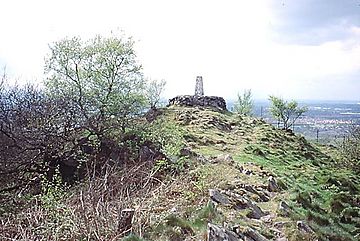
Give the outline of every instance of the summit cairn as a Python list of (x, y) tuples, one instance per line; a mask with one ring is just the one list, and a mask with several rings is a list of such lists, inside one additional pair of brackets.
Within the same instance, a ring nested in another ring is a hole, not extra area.
[(195, 96), (204, 96), (203, 83), (203, 81), (202, 76), (197, 76), (196, 79), (195, 94)]
[(180, 95), (173, 98), (169, 100), (169, 102), (168, 106), (176, 106), (197, 107), (201, 107), (210, 108), (219, 111), (227, 111), (226, 104), (225, 100), (221, 97), (215, 96), (204, 96), (203, 84), (203, 80), (202, 76), (197, 76), (196, 79), (195, 91), (195, 95)]

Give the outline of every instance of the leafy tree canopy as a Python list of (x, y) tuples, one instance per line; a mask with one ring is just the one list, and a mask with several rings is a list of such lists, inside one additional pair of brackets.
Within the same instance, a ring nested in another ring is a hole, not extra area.
[(149, 80), (147, 88), (147, 97), (150, 108), (155, 109), (159, 104), (162, 92), (163, 92), (166, 84), (166, 81), (164, 80)]
[(108, 124), (116, 120), (123, 130), (128, 126), (131, 118), (143, 110), (146, 101), (145, 90), (145, 81), (141, 72), (142, 66), (137, 62), (134, 47), (134, 42), (130, 39), (115, 37), (105, 37), (98, 36), (87, 41), (82, 41), (80, 38), (76, 37), (59, 41), (50, 46), (51, 53), (46, 59), (45, 72), (47, 76), (45, 83), (46, 88), (49, 95), (56, 98), (70, 98), (76, 106), (84, 121), (88, 124), (88, 128), (95, 133), (100, 134), (106, 129), (104, 123)]
[(251, 90), (249, 89), (250, 90), (245, 90), (241, 96), (238, 92), (238, 98), (234, 106), (234, 111), (239, 114), (249, 116), (252, 114), (253, 105), (252, 94)]
[(277, 120), (278, 120), (278, 125), (282, 124), (284, 129), (289, 129), (293, 126), (295, 122), (301, 115), (307, 111), (307, 107), (300, 107), (296, 101), (294, 100), (288, 102), (279, 97), (274, 96), (270, 96), (269, 99), (271, 103), (270, 110), (271, 113), (273, 117)]

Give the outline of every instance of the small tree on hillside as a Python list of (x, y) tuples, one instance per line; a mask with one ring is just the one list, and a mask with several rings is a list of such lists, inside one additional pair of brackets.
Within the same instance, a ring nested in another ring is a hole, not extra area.
[(137, 61), (133, 46), (134, 42), (130, 39), (111, 37), (106, 38), (98, 36), (87, 41), (83, 41), (76, 37), (59, 41), (50, 46), (51, 54), (46, 60), (45, 72), (47, 73), (47, 79), (45, 83), (46, 89), (49, 94), (55, 98), (68, 98), (73, 102), (84, 121), (78, 124), (99, 137), (110, 131), (115, 127), (125, 132), (126, 128), (131, 127), (131, 120), (138, 114), (142, 112), (146, 104), (145, 87), (145, 82), (141, 70), (141, 66)]
[(148, 103), (151, 109), (156, 109), (156, 107), (158, 107), (161, 97), (161, 95), (165, 88), (166, 82), (165, 80), (150, 80), (148, 83), (146, 92)]
[(360, 125), (351, 125), (349, 131), (348, 135), (344, 138), (343, 142), (340, 146), (340, 150), (342, 151), (344, 157), (345, 157), (347, 164), (348, 162), (357, 173), (360, 173)]
[(252, 97), (252, 93), (250, 89), (249, 90), (245, 90), (241, 96), (238, 92), (238, 98), (234, 106), (234, 112), (238, 113), (239, 114), (248, 116), (252, 115), (253, 103)]
[(298, 103), (294, 100), (288, 102), (279, 97), (271, 96), (270, 95), (269, 99), (271, 103), (270, 110), (270, 111), (272, 115), (278, 122), (278, 127), (282, 124), (284, 129), (289, 129), (293, 126), (295, 122), (301, 115), (307, 111), (307, 107), (302, 107), (298, 106)]

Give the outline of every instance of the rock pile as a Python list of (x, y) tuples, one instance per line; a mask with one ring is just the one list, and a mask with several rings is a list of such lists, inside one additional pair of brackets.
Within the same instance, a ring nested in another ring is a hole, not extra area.
[(214, 109), (222, 111), (226, 111), (227, 110), (226, 105), (224, 98), (216, 96), (205, 96), (185, 95), (181, 95), (173, 98), (169, 100), (169, 102), (168, 106), (174, 105), (179, 106), (183, 106), (192, 107), (197, 106), (214, 108)]
[[(293, 225), (290, 221), (278, 221), (280, 217), (289, 217), (293, 210), (285, 201), (281, 200), (277, 209), (272, 208), (277, 201), (276, 200), (281, 194), (282, 190), (274, 176), (269, 173), (259, 173), (262, 169), (257, 169), (255, 164), (248, 163), (248, 167), (253, 167), (253, 171), (249, 174), (244, 167), (240, 168), (243, 174), (261, 176), (267, 177), (267, 183), (259, 184), (252, 184), (244, 182), (244, 178), (231, 182), (219, 189), (209, 189), (209, 196), (210, 200), (219, 213), (227, 213), (229, 218), (232, 215), (236, 217), (242, 217), (244, 223), (233, 223), (231, 218), (226, 220), (223, 224), (208, 222), (207, 240), (212, 241), (268, 241), (270, 236), (272, 240), (281, 241), (287, 241), (286, 234), (286, 227)], [(302, 233), (312, 235), (315, 233), (305, 221), (298, 221), (296, 224), (297, 229)], [(220, 155), (215, 158), (218, 162), (235, 163), (230, 155)], [(245, 217), (240, 215), (243, 210), (248, 210), (244, 213)], [(264, 207), (269, 207), (271, 210), (263, 210)], [(251, 225), (244, 225), (245, 222)]]

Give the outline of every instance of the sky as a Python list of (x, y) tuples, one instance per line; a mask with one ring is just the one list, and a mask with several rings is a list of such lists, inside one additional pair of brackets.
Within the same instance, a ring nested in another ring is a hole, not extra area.
[(107, 35), (112, 32), (124, 32), (126, 36), (132, 36), (136, 43), (135, 48), (139, 61), (143, 66), (144, 75), (152, 79), (164, 79), (167, 83), (163, 97), (168, 98), (182, 94), (194, 94), (196, 76), (203, 76), (205, 94), (220, 96), (230, 99), (247, 89), (251, 89), (255, 99), (266, 99), (270, 95), (277, 95), (286, 99), (305, 100), (349, 100), (360, 101), (360, 0), (191, 0), (103, 0), (99, 1), (83, 0), (2, 0), (0, 4), (0, 66), (6, 66), (6, 71), (10, 78), (22, 82), (34, 81), (40, 83), (43, 79), (44, 59), (49, 52), (49, 45), (66, 37), (79, 36), (84, 39), (93, 38), (96, 34)]

